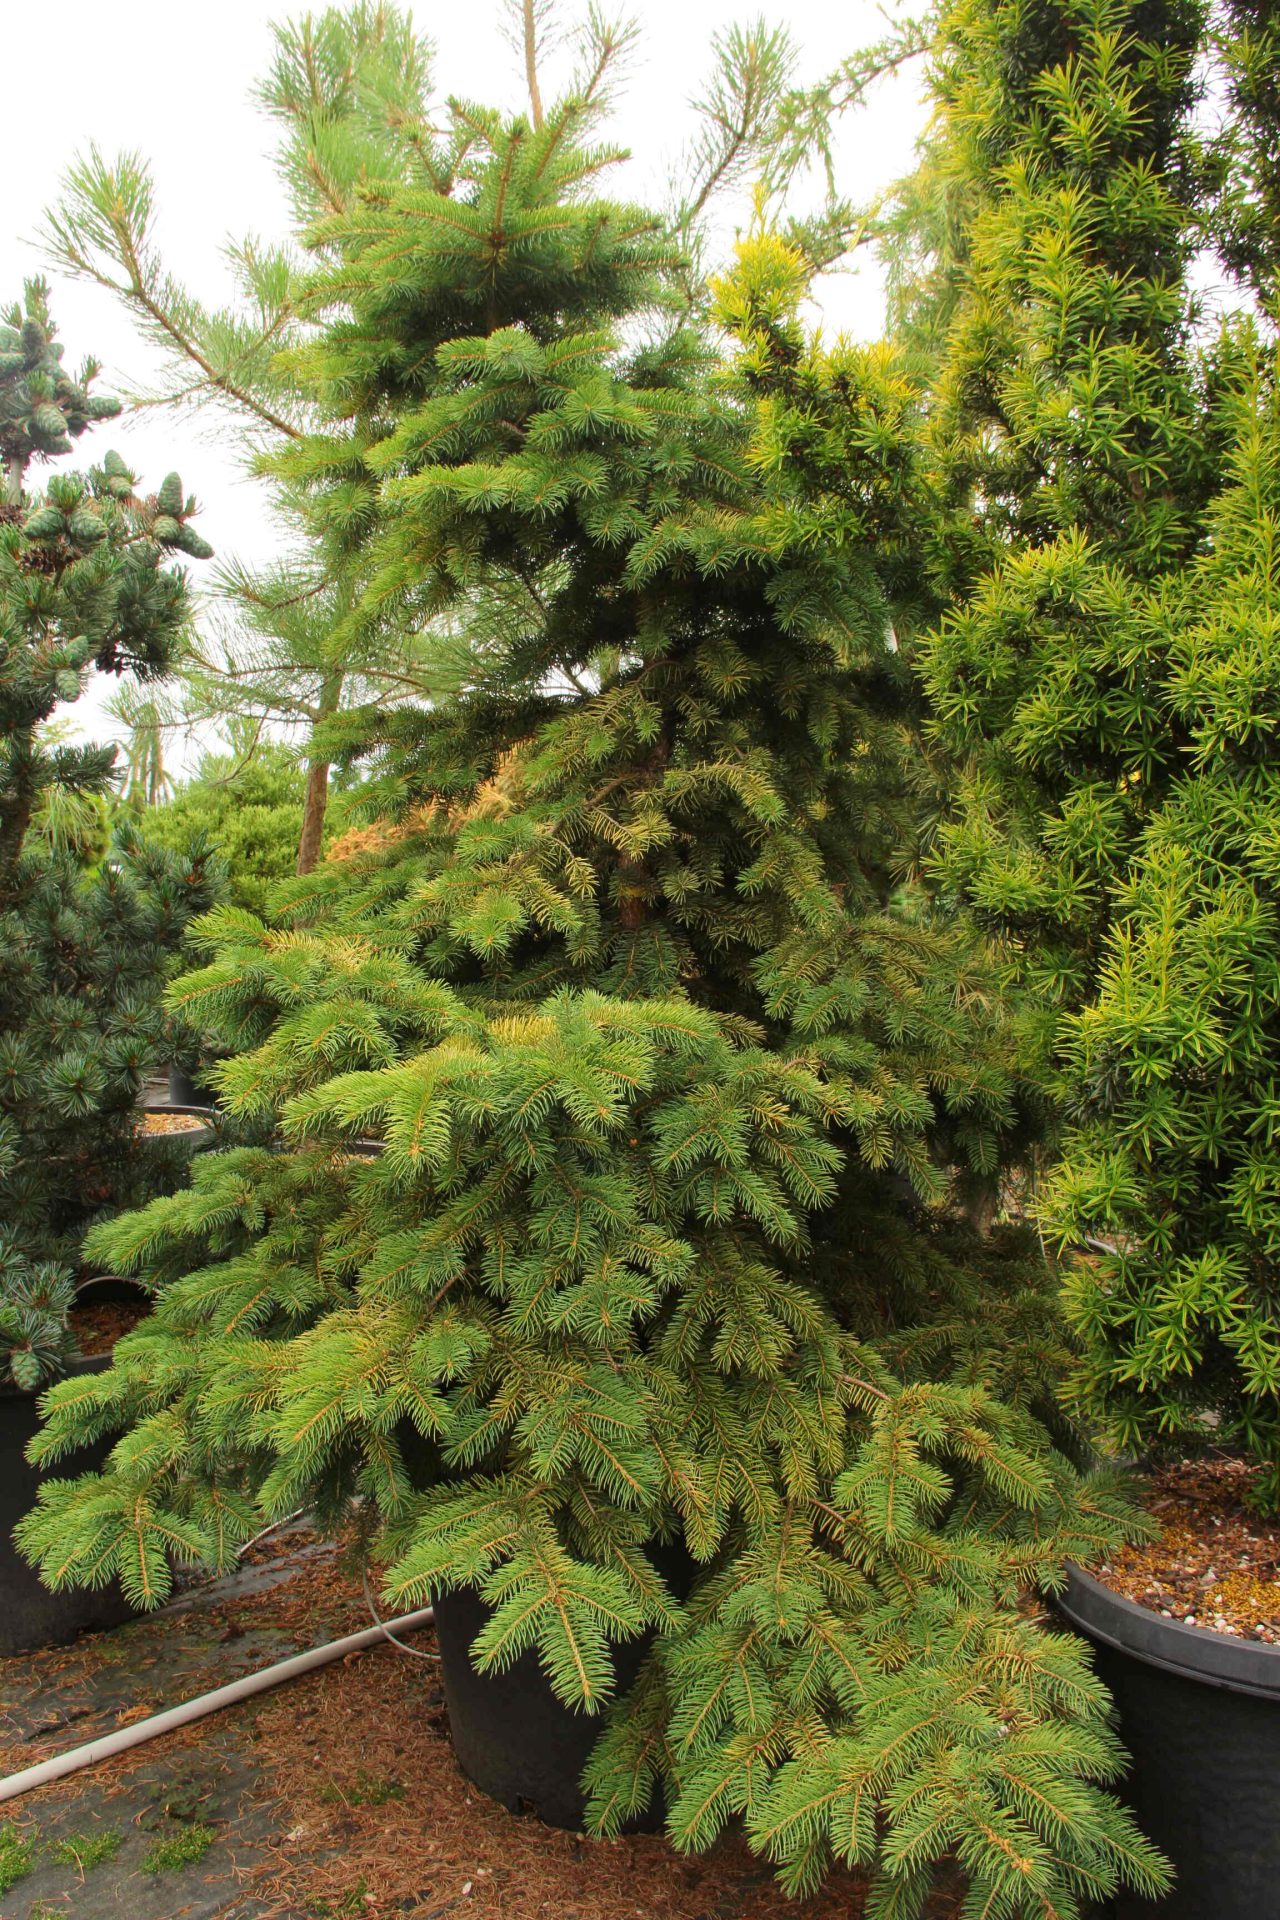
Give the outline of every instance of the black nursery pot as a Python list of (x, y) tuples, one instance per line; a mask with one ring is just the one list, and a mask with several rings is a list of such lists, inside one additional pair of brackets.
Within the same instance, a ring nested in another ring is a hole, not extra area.
[[(503, 1672), (479, 1673), (471, 1666), (470, 1647), (492, 1611), (472, 1588), (454, 1590), (435, 1603), (435, 1621), (453, 1747), (464, 1773), (484, 1793), (516, 1813), (530, 1812), (548, 1825), (580, 1832), (586, 1820), (581, 1775), (604, 1724), (600, 1716), (571, 1711), (556, 1698), (532, 1649)], [(648, 1635), (612, 1649), (617, 1689), (620, 1693), (632, 1684), (652, 1638)], [(647, 1815), (628, 1824), (628, 1831), (656, 1832), (662, 1826), (663, 1810), (659, 1803)]]
[(1074, 1566), (1058, 1607), (1069, 1622), (1095, 1645), (1097, 1670), (1117, 1701), (1121, 1737), (1134, 1762), (1122, 1790), (1144, 1831), (1161, 1847), (1177, 1871), (1172, 1894), (1157, 1904), (1126, 1895), (1106, 1912), (1113, 1920), (1280, 1920), (1280, 1649), (1168, 1620), (1116, 1594)]
[(193, 1153), (208, 1150), (217, 1143), (218, 1135), (214, 1111), (209, 1107), (170, 1101), (162, 1104), (156, 1103), (142, 1109), (146, 1113), (187, 1116), (200, 1123), (182, 1131), (142, 1135), (144, 1143), (165, 1142), (183, 1146)]
[(217, 1103), (217, 1092), (210, 1082), (176, 1065), (170, 1065), (168, 1072), (168, 1097), (170, 1105), (182, 1109), (213, 1109)]
[[(117, 1581), (97, 1591), (74, 1589), (55, 1593), (46, 1588), (12, 1541), (14, 1526), (34, 1507), (43, 1472), (26, 1461), (25, 1450), (40, 1426), (36, 1395), (9, 1388), (0, 1390), (0, 1655), (67, 1643), (85, 1631), (113, 1627), (135, 1616)], [(49, 1471), (51, 1477), (67, 1478), (100, 1468), (114, 1440), (111, 1436), (63, 1456)], [(67, 1370), (70, 1377), (105, 1370), (112, 1363), (110, 1354), (73, 1358)]]

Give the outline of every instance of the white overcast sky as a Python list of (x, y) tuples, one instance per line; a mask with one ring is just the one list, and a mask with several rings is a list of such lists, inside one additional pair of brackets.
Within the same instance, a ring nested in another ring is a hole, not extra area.
[[(2, 0), (7, 168), (0, 228), (0, 302), (17, 298), (23, 278), (44, 268), (33, 241), (66, 166), (92, 142), (108, 154), (137, 149), (155, 170), (161, 247), (172, 270), (212, 304), (226, 292), (220, 252), (224, 237), (284, 235), (288, 213), (269, 158), (274, 130), (249, 97), (268, 60), (270, 21), (309, 10), (268, 0), (219, 0), (207, 7), (162, 0), (62, 0), (57, 9), (57, 63), (49, 68), (49, 15), (45, 6)], [(634, 155), (615, 189), (636, 198), (659, 197), (692, 127), (688, 106), (709, 67), (711, 38), (718, 30), (753, 17), (784, 18), (799, 49), (798, 79), (815, 80), (883, 28), (874, 0), (787, 0), (772, 7), (757, 0), (650, 0), (640, 9), (644, 39), (610, 131)], [(238, 473), (235, 449), (207, 426), (146, 415), (109, 423), (95, 435), (94, 458), (112, 444), (153, 484), (173, 466), (202, 503), (201, 529), (221, 553), (261, 559), (271, 553), (272, 531), (260, 491)], [(523, 105), (522, 76), (501, 30), (502, 0), (437, 1), (414, 8), (415, 23), (436, 44), (436, 89), (515, 107)], [(871, 103), (842, 127), (839, 140), (841, 190), (853, 200), (866, 201), (908, 168), (925, 116), (916, 68), (881, 86)], [(71, 363), (91, 352), (105, 364), (101, 386), (146, 384), (148, 352), (106, 294), (55, 276), (55, 316)], [(869, 339), (880, 329), (883, 287), (874, 262), (866, 260), (854, 272), (828, 276), (819, 293), (823, 325)], [(746, 207), (726, 209), (726, 242)], [(79, 713), (95, 716), (100, 702), (91, 696)], [(575, 0), (563, 0), (566, 19), (574, 18)], [(113, 730), (91, 717), (94, 732)]]

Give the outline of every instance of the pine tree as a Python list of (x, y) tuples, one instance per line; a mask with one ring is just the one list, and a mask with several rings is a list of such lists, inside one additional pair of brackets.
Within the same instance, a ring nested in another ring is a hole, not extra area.
[(174, 786), (166, 755), (166, 715), (151, 690), (125, 685), (118, 689), (107, 705), (112, 716), (127, 728), (119, 791), (121, 800), (136, 811), (154, 807), (172, 797)]
[[(299, 389), (280, 376), (279, 355), (302, 327), (295, 301), (300, 242), (318, 217), (347, 206), (360, 180), (411, 176), (428, 116), (429, 48), (408, 17), (389, 5), (359, 5), (276, 27), (271, 68), (257, 95), (278, 130), (275, 164), (289, 194), (296, 234), (274, 247), (250, 237), (227, 244), (234, 292), (228, 305), (211, 309), (169, 272), (156, 239), (153, 178), (135, 153), (108, 160), (94, 148), (69, 170), (60, 203), (47, 214), (45, 241), (58, 267), (107, 289), (127, 312), (164, 371), (145, 401), (184, 415), (199, 407), (216, 413), (223, 430), (236, 436), (250, 474), (266, 450), (303, 432), (310, 420)], [(257, 724), (259, 740), (282, 732), (296, 740), (307, 776), (295, 855), (301, 873), (313, 866), (323, 845), (331, 766), (326, 731), (353, 702), (430, 698), (446, 673), (446, 649), (408, 632), (380, 632), (359, 656), (334, 645), (333, 634), (361, 584), (353, 554), (318, 549), (308, 503), (276, 485), (270, 505), (285, 551), (265, 566), (226, 562), (215, 572), (215, 604), (202, 632), (189, 638), (179, 678), (169, 688), (162, 718), (166, 725)]]
[[(380, 843), (291, 883), (271, 924), (223, 907), (196, 930), (209, 958), (169, 998), (234, 1053), (217, 1071), (231, 1113), (280, 1130), (276, 1145), (205, 1156), (192, 1185), (96, 1232), (98, 1254), (157, 1289), (157, 1307), (102, 1379), (55, 1388), (40, 1456), (125, 1428), (104, 1474), (48, 1487), (22, 1538), (51, 1580), (121, 1578), (140, 1602), (168, 1592), (171, 1555), (222, 1563), (263, 1518), (312, 1501), (326, 1525), (358, 1520), (394, 1605), (474, 1582), (493, 1610), (472, 1658), (500, 1668), (533, 1646), (557, 1695), (590, 1714), (611, 1707), (610, 1642), (657, 1630), (637, 1686), (613, 1708), (591, 1767), (593, 1824), (608, 1833), (663, 1780), (677, 1843), (704, 1847), (737, 1815), (791, 1888), (813, 1885), (833, 1857), (871, 1866), (879, 1914), (919, 1915), (938, 1859), (960, 1855), (978, 1914), (1074, 1913), (1124, 1879), (1155, 1891), (1164, 1869), (1101, 1787), (1120, 1767), (1103, 1697), (1077, 1647), (1028, 1615), (1019, 1596), (1124, 1526), (1115, 1487), (1081, 1475), (1045, 1432), (1054, 1375), (1053, 1279), (1018, 1233), (979, 1241), (952, 1203), (993, 1178), (1024, 1114), (1017, 1053), (982, 946), (936, 925), (899, 882), (915, 819), (912, 686), (893, 633), (916, 618), (912, 531), (922, 505), (908, 382), (891, 354), (810, 346), (797, 319), (805, 266), (778, 241), (749, 247), (720, 304), (741, 345), (729, 369), (687, 323), (680, 262), (653, 216), (597, 197), (609, 150), (583, 150), (593, 103), (571, 96), (535, 125), (458, 103), (411, 186), (374, 185), (321, 231), (328, 256), (308, 295), (319, 331), (291, 366), (325, 425), (279, 455), (288, 483), (323, 497), (334, 542), (363, 542), (369, 583), (349, 627), (504, 610), (475, 687), (437, 709), (367, 716), (360, 746), (392, 818)], [(678, 1539), (693, 1558), (692, 1593), (678, 1600), (654, 1553)]]
[(189, 522), (194, 506), (172, 474), (153, 498), (138, 497), (135, 480), (115, 454), (85, 474), (58, 473), (41, 493), (25, 487), (30, 463), (61, 458), (92, 423), (117, 414), (118, 403), (91, 393), (97, 369), (90, 362), (74, 378), (64, 370), (43, 283), (31, 282), (23, 305), (0, 315), (0, 449), (7, 475), (7, 503), (0, 511), (0, 1217), (0, 1349), (15, 1383), (35, 1388), (72, 1349), (67, 1324), (83, 1229), (113, 1207), (138, 1203), (163, 1183), (170, 1158), (137, 1141), (134, 1108), (142, 1073), (156, 1060), (165, 1027), (159, 998), (186, 924), (213, 899), (207, 858), (198, 847), (183, 858), (146, 852), (124, 836), (112, 856), (87, 875), (54, 816), (103, 794), (111, 781), (113, 749), (50, 743), (41, 732), (58, 705), (76, 700), (91, 669), (149, 679), (164, 670), (185, 615), (184, 579), (169, 557), (209, 552)]

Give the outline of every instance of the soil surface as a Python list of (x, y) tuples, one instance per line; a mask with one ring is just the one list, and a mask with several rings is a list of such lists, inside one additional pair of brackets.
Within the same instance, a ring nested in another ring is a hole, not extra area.
[[(476, 1792), (454, 1762), (431, 1632), (419, 1629), (409, 1642), (424, 1659), (384, 1644), (0, 1807), (0, 1844), (8, 1822), (29, 1870), (0, 1895), (0, 1920), (393, 1920), (861, 1920), (864, 1889), (854, 1876), (842, 1872), (812, 1901), (784, 1901), (767, 1867), (735, 1839), (689, 1859), (649, 1835), (600, 1844), (511, 1815)], [(361, 1581), (344, 1570), (339, 1551), (296, 1524), (250, 1550), (238, 1575), (194, 1586), (158, 1615), (60, 1649), (0, 1661), (0, 1771), (6, 1774), (284, 1657), (371, 1623)], [(948, 1920), (959, 1911), (955, 1895), (939, 1893), (929, 1920)]]
[(1145, 1505), (1161, 1531), (1154, 1541), (1131, 1545), (1092, 1571), (1115, 1591), (1165, 1617), (1195, 1626), (1272, 1644), (1280, 1644), (1280, 1521), (1264, 1518), (1245, 1504), (1256, 1472), (1246, 1462), (1230, 1459), (1208, 1459), (1180, 1463), (1152, 1474)]
[(137, 1326), (152, 1309), (148, 1298), (140, 1297), (134, 1300), (103, 1302), (95, 1304), (79, 1304), (70, 1311), (69, 1323), (82, 1354), (93, 1357), (111, 1351), (118, 1340)]

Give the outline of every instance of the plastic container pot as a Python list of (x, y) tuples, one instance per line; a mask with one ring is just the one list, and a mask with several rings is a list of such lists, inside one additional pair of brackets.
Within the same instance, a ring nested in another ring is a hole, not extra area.
[[(477, 1673), (470, 1660), (470, 1647), (491, 1613), (474, 1589), (457, 1589), (435, 1602), (435, 1624), (453, 1746), (463, 1771), (479, 1790), (516, 1813), (529, 1812), (548, 1825), (580, 1832), (586, 1816), (580, 1777), (603, 1726), (602, 1716), (571, 1711), (555, 1697), (534, 1650), (527, 1651), (505, 1672)], [(613, 1649), (617, 1690), (624, 1691), (633, 1681), (650, 1641), (649, 1635)], [(645, 1819), (629, 1824), (629, 1831), (658, 1831), (664, 1814), (659, 1804)]]
[(168, 1072), (168, 1100), (171, 1105), (179, 1108), (212, 1109), (217, 1105), (217, 1091), (209, 1081), (176, 1065), (170, 1065)]
[(143, 1113), (187, 1116), (199, 1123), (184, 1130), (152, 1133), (143, 1132), (141, 1137), (145, 1144), (174, 1143), (194, 1152), (202, 1151), (216, 1144), (217, 1133), (212, 1109), (197, 1105), (169, 1102), (153, 1104), (142, 1109)]
[(1071, 1567), (1067, 1590), (1057, 1604), (1068, 1622), (1094, 1644), (1098, 1672), (1116, 1699), (1120, 1735), (1134, 1763), (1121, 1789), (1143, 1829), (1164, 1851), (1178, 1872), (1174, 1892), (1158, 1904), (1125, 1895), (1107, 1911), (1113, 1920), (1280, 1920), (1280, 1648), (1171, 1621), (1122, 1597), (1085, 1572)]
[[(68, 1642), (84, 1631), (117, 1626), (135, 1615), (116, 1582), (96, 1591), (74, 1589), (55, 1593), (46, 1588), (12, 1541), (13, 1528), (34, 1506), (43, 1473), (26, 1460), (25, 1450), (39, 1428), (38, 1395), (0, 1388), (0, 1656)], [(61, 1458), (49, 1471), (51, 1477), (67, 1478), (100, 1468), (115, 1439), (112, 1435)], [(105, 1370), (111, 1363), (110, 1353), (72, 1360), (67, 1370), (71, 1376)]]

